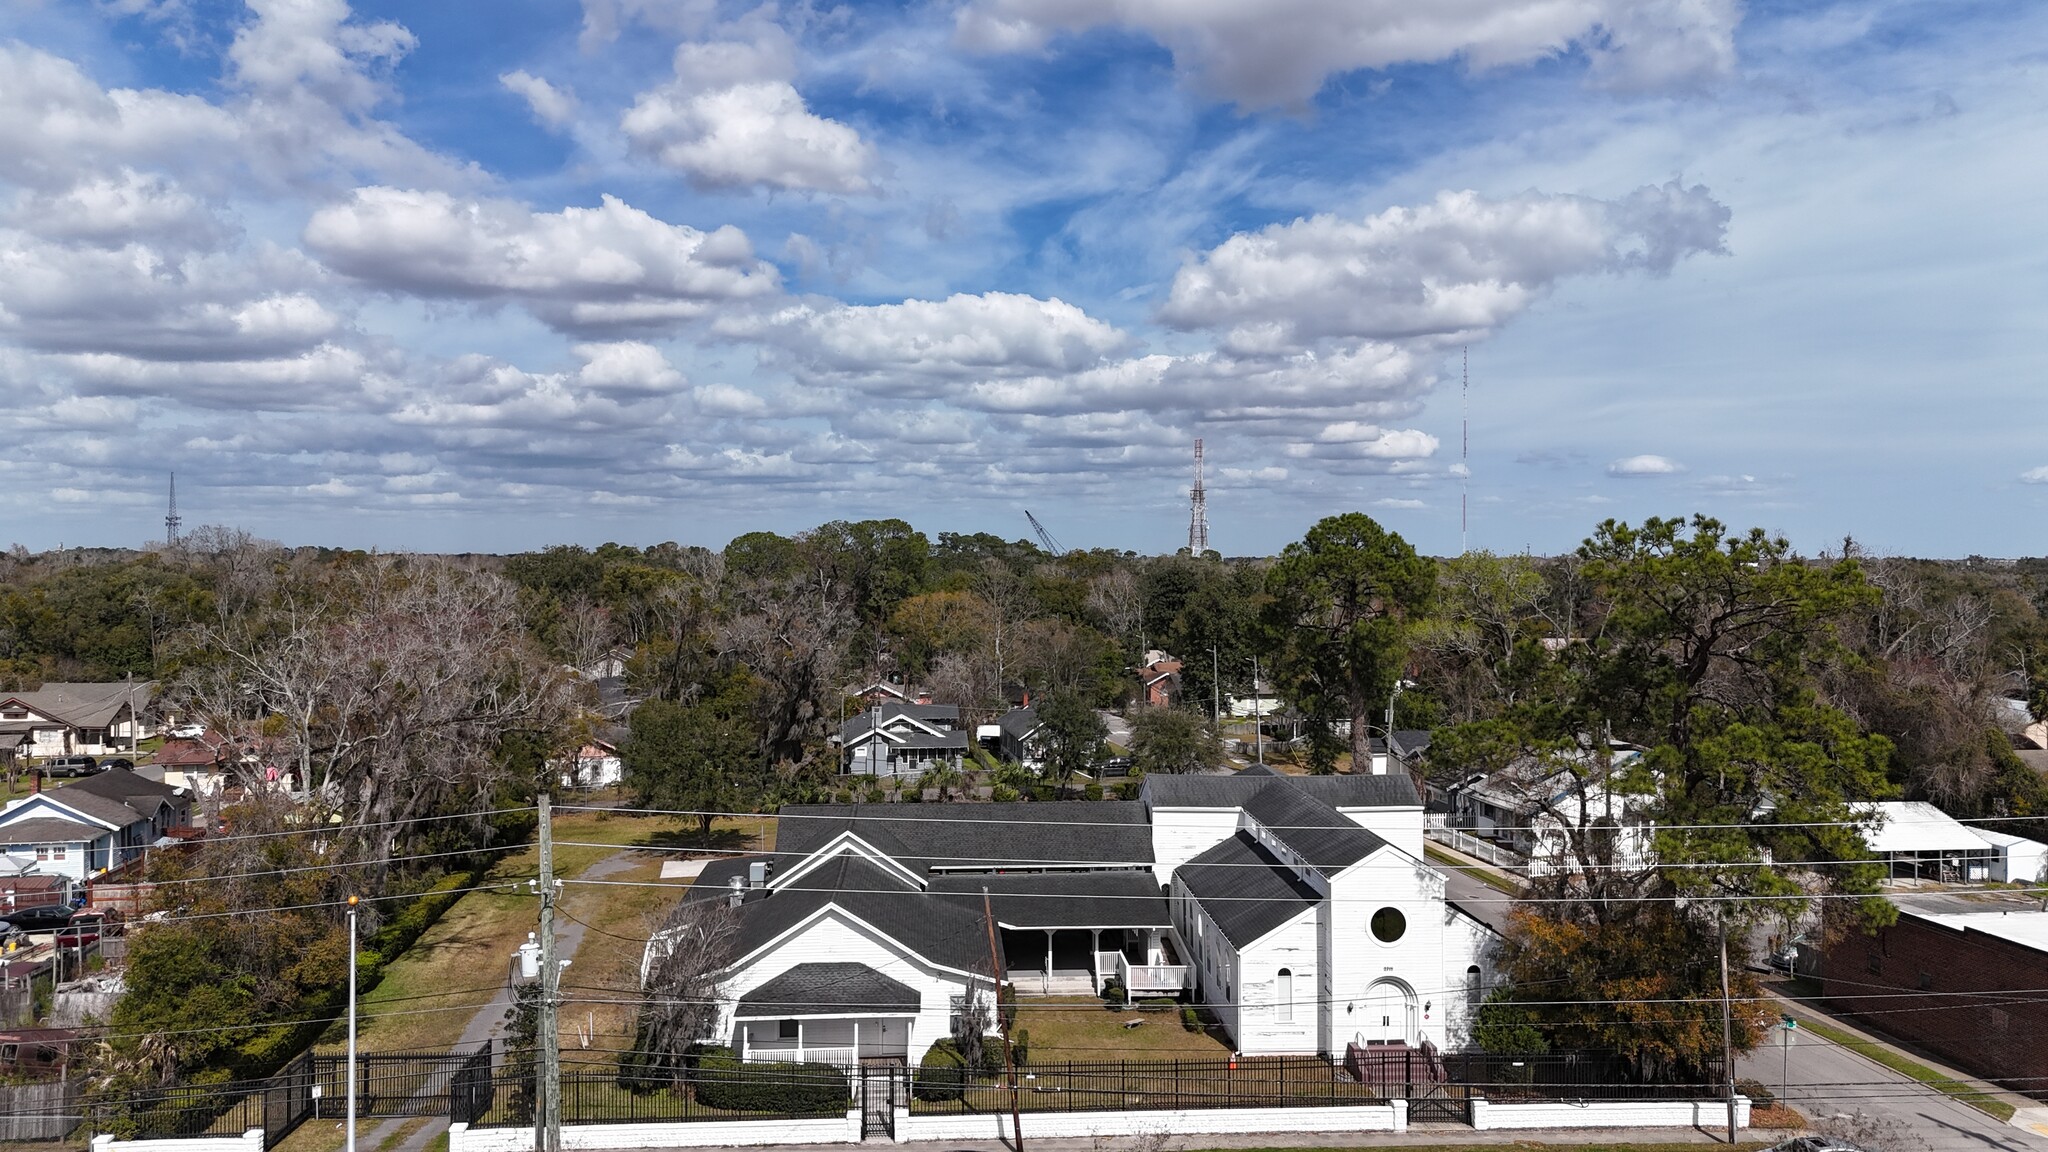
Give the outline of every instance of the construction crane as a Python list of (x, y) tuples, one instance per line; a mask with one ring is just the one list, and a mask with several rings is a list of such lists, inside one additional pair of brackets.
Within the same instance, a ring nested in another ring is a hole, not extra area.
[(1065, 550), (1056, 540), (1037, 518), (1027, 509), (1025, 514), (1036, 534), (1047, 550), (1055, 557), (1063, 555)]

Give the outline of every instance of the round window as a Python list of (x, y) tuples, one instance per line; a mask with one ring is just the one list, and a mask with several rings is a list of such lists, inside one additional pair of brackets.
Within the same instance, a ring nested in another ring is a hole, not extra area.
[(1404, 914), (1394, 907), (1383, 907), (1374, 913), (1370, 920), (1370, 929), (1375, 938), (1384, 943), (1394, 943), (1404, 935), (1406, 926)]

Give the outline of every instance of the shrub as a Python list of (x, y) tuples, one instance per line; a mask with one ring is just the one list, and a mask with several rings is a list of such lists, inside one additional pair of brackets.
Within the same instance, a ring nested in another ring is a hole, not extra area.
[(1028, 1058), (1030, 1038), (1028, 1029), (1019, 1029), (1014, 1034), (1011, 1045), (1011, 1055), (1012, 1061), (1015, 1066), (1021, 1067), (1028, 1063)]
[(1189, 1032), (1203, 1032), (1203, 1022), (1199, 1012), (1193, 1005), (1186, 1005), (1181, 1008), (1180, 1016), (1183, 1029)]
[(967, 1079), (966, 1061), (949, 1040), (941, 1040), (933, 1045), (922, 1059), (913, 1084), (913, 1095), (918, 1099), (928, 1101), (958, 1100), (963, 1097)]
[(1104, 797), (1103, 785), (1092, 782), (1085, 786), (1083, 790), (1084, 798), (1091, 801), (1101, 801)]
[(1120, 982), (1114, 979), (1110, 979), (1105, 981), (1101, 995), (1105, 1002), (1105, 1007), (1112, 1011), (1121, 1010), (1128, 998), (1128, 994)]
[(1018, 994), (1014, 982), (1006, 982), (998, 990), (998, 1005), (999, 1027), (1006, 1032), (1015, 1031), (1018, 1012)]
[(1775, 1102), (1775, 1096), (1762, 1082), (1754, 1079), (1740, 1079), (1735, 1083), (1738, 1093), (1750, 1099), (1754, 1108), (1770, 1108)]
[(1177, 1006), (1177, 1002), (1174, 998), (1148, 997), (1136, 1002), (1136, 1006), (1140, 1011), (1151, 1012), (1159, 1012), (1171, 1010)]
[(837, 1066), (819, 1063), (741, 1063), (733, 1055), (700, 1055), (691, 1078), (700, 1104), (719, 1109), (792, 1115), (812, 1115), (844, 1112), (851, 1093), (846, 1076)]
[(991, 800), (998, 803), (1015, 802), (1021, 798), (1018, 790), (1008, 784), (998, 783), (993, 786)]

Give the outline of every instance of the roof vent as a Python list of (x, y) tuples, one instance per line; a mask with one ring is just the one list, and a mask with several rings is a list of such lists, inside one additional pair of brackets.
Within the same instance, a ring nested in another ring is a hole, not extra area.
[(746, 886), (746, 880), (742, 877), (735, 875), (729, 879), (728, 907), (739, 908), (744, 901)]
[(756, 860), (748, 863), (747, 886), (753, 888), (759, 888), (765, 886), (767, 879), (769, 866), (768, 862)]

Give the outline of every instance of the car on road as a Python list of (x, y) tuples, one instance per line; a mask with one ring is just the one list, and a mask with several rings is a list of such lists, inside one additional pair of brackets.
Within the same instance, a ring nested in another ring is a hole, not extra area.
[(72, 755), (53, 758), (41, 765), (38, 770), (47, 777), (81, 777), (93, 775), (99, 770), (98, 759), (89, 755)]
[(1128, 777), (1132, 767), (1132, 760), (1127, 757), (1112, 757), (1105, 760), (1098, 766), (1097, 773), (1098, 777)]
[(133, 769), (135, 765), (132, 759), (125, 757), (115, 757), (101, 761), (99, 766), (102, 771), (117, 769)]
[(40, 905), (13, 909), (7, 912), (5, 920), (12, 926), (28, 933), (37, 933), (57, 930), (67, 926), (73, 917), (73, 909), (64, 905)]
[(171, 737), (183, 739), (194, 739), (204, 735), (206, 728), (205, 724), (195, 723), (184, 723), (170, 729), (169, 733)]

